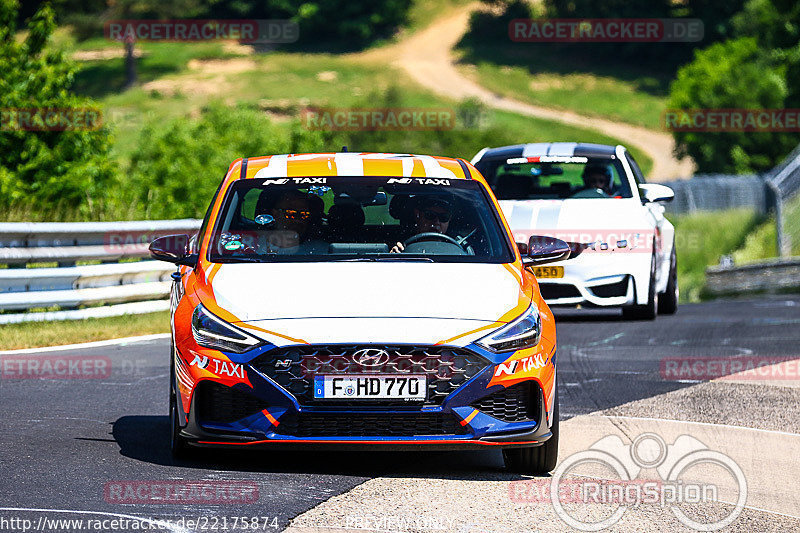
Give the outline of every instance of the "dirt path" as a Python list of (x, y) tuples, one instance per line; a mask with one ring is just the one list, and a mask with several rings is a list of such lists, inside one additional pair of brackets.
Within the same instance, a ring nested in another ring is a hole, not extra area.
[(673, 155), (674, 142), (671, 135), (641, 127), (599, 118), (583, 116), (573, 112), (538, 106), (499, 96), (466, 77), (456, 68), (452, 50), (467, 28), (470, 13), (477, 5), (471, 5), (453, 11), (451, 15), (441, 18), (423, 30), (394, 45), (360, 54), (363, 60), (390, 62), (404, 69), (413, 80), (439, 95), (459, 100), (472, 97), (477, 98), (490, 107), (529, 116), (556, 121), (580, 127), (593, 129), (621, 140), (627, 145), (636, 147), (652, 158), (654, 164), (649, 176), (655, 181), (665, 181), (677, 178), (689, 178), (693, 172), (693, 164), (690, 159), (677, 160)]

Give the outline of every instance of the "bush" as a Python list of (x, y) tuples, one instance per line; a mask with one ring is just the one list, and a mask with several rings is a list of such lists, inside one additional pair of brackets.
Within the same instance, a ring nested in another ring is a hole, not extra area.
[[(258, 109), (242, 106), (232, 108), (217, 103), (206, 108), (198, 121), (190, 121), (183, 118), (166, 125), (159, 123), (150, 125), (142, 132), (137, 149), (132, 156), (129, 184), (119, 190), (119, 203), (128, 207), (133, 216), (155, 219), (166, 218), (201, 217), (230, 163), (237, 158), (274, 154), (312, 152), (335, 152), (346, 146), (352, 151), (415, 153), (458, 157), (476, 152), (486, 146), (512, 144), (515, 140), (510, 133), (495, 127), (478, 128), (486, 111), (475, 101), (466, 101), (456, 111), (459, 123), (454, 129), (437, 131), (315, 131), (304, 128), (298, 120), (288, 123), (273, 123)], [(364, 104), (353, 107), (397, 107), (403, 105), (400, 91), (394, 87), (384, 92), (377, 92), (367, 96)]]
[(179, 119), (167, 125), (153, 124), (144, 129), (136, 152), (132, 155), (129, 187), (124, 194), (133, 196), (130, 200), (136, 207), (136, 211), (146, 218), (166, 218), (201, 217), (230, 163), (240, 157), (276, 153), (287, 153), (309, 149), (306, 132), (296, 135), (286, 129), (273, 124), (259, 111), (249, 108), (230, 108), (215, 103), (205, 110), (200, 120), (195, 122)]
[[(672, 83), (668, 109), (724, 109), (728, 108), (775, 109), (784, 107), (787, 90), (784, 67), (774, 61), (771, 55), (763, 50), (753, 38), (740, 38), (713, 45), (696, 53), (693, 61), (679, 70), (676, 80)], [(792, 134), (775, 132), (687, 132), (675, 131), (674, 135), (677, 146), (676, 153), (680, 156), (690, 155), (697, 164), (698, 172), (745, 173), (766, 171), (777, 164), (797, 142)]]
[(0, 208), (6, 210), (15, 205), (24, 205), (29, 209), (45, 211), (55, 204), (90, 217), (114, 178), (117, 170), (108, 157), (110, 145), (108, 129), (102, 127), (95, 131), (76, 129), (64, 131), (30, 131), (16, 123), (9, 109), (76, 109), (95, 108), (90, 100), (75, 96), (71, 91), (76, 69), (59, 52), (45, 51), (45, 47), (55, 27), (53, 11), (46, 6), (39, 10), (29, 22), (27, 39), (20, 43), (16, 38), (17, 0), (0, 0), (0, 101), (4, 122), (0, 137)]
[(375, 40), (388, 37), (401, 26), (407, 23), (411, 0), (383, 0), (379, 2), (354, 1), (350, 0), (273, 0), (263, 1), (241, 0), (207, 1), (207, 12), (200, 16), (207, 16), (230, 18), (256, 18), (267, 19), (290, 18), (299, 24), (300, 34), (300, 44), (311, 45), (317, 47), (322, 43), (335, 42), (341, 46), (352, 49), (359, 48)]

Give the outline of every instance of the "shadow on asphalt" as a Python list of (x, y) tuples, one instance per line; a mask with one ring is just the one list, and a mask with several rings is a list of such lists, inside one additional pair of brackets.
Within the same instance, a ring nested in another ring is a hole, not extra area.
[(234, 450), (198, 449), (192, 459), (187, 461), (173, 459), (169, 449), (170, 422), (168, 416), (124, 416), (114, 422), (112, 433), (122, 455), (135, 460), (163, 466), (243, 472), (288, 473), (341, 475), (370, 478), (379, 476), (394, 477), (508, 481), (524, 478), (519, 475), (505, 472), (501, 454), (498, 450), (445, 452), (441, 451), (404, 451), (400, 452), (382, 451), (273, 451), (266, 449), (238, 449)]

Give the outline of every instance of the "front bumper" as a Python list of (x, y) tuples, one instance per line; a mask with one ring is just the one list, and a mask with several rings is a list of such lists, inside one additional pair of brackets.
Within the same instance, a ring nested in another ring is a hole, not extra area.
[[(420, 450), (484, 449), (488, 447), (516, 447), (540, 445), (550, 438), (550, 419), (541, 382), (535, 379), (518, 380), (510, 387), (494, 384), (490, 387), (499, 357), (471, 346), (474, 350), (457, 349), (459, 353), (474, 353), (474, 361), (484, 361), (479, 368), (464, 363), (459, 365), (442, 355), (426, 362), (446, 360), (455, 384), (429, 376), (429, 393), (425, 404), (362, 402), (324, 403), (309, 397), (305, 380), (314, 381), (312, 376), (294, 376), (289, 372), (276, 372), (275, 365), (263, 365), (265, 360), (282, 360), (267, 351), (252, 358), (249, 364), (242, 364), (248, 383), (221, 383), (214, 380), (200, 380), (193, 387), (190, 404), (181, 436), (196, 447), (307, 448)], [(554, 369), (554, 361), (551, 357), (547, 370)], [(443, 367), (430, 368), (440, 374)]]
[(561, 278), (543, 278), (538, 280), (542, 296), (549, 306), (564, 306), (617, 307), (646, 303), (650, 278), (650, 264), (651, 256), (645, 253), (610, 254), (596, 252), (585, 252), (579, 256), (564, 262), (556, 263), (552, 266), (563, 266), (565, 275)]
[[(317, 437), (303, 438), (281, 435), (279, 425), (271, 433), (263, 434), (249, 430), (217, 430), (211, 429), (200, 423), (193, 403), (187, 426), (181, 430), (181, 435), (192, 446), (203, 448), (229, 448), (234, 447), (257, 448), (266, 448), (274, 450), (288, 450), (302, 448), (328, 450), (362, 450), (366, 448), (378, 450), (474, 450), (494, 447), (505, 448), (539, 446), (553, 436), (547, 423), (548, 417), (543, 396), (540, 396), (538, 421), (529, 424), (530, 428), (503, 432), (490, 432), (479, 437), (467, 430), (463, 435), (433, 436), (392, 437), (366, 435), (361, 437)], [(373, 415), (389, 415), (394, 413), (369, 412)]]

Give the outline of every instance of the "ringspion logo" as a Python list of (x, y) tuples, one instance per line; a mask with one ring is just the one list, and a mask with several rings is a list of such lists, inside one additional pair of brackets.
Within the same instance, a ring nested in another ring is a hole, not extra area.
[[(597, 441), (586, 450), (574, 454), (562, 460), (549, 480), (534, 479), (515, 481), (509, 484), (509, 499), (516, 504), (551, 504), (561, 520), (573, 529), (581, 531), (598, 531), (618, 524), (628, 509), (647, 506), (669, 510), (685, 526), (698, 531), (715, 531), (731, 525), (744, 509), (748, 492), (747, 480), (741, 468), (731, 457), (709, 448), (699, 440), (689, 435), (681, 435), (670, 445), (658, 434), (644, 432), (627, 444), (617, 435), (609, 435)], [(698, 513), (704, 506), (726, 504), (719, 514)], [(586, 514), (588, 505), (599, 505), (596, 513)], [(710, 480), (709, 471), (722, 474)]]

